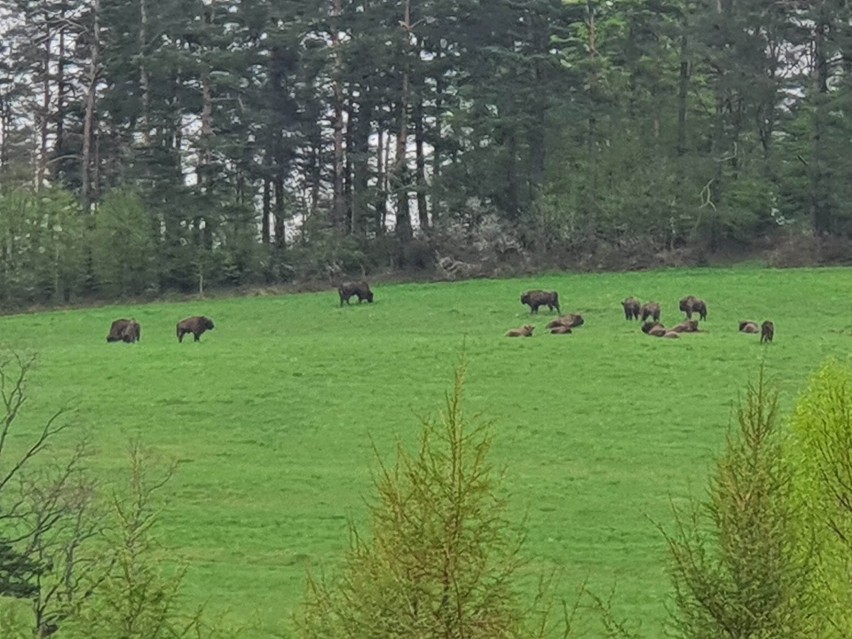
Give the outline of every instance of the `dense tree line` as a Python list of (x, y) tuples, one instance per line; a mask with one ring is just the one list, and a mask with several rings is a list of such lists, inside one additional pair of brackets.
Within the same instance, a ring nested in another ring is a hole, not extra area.
[(844, 153), (849, 137), (851, 7), (840, 0), (494, 0), (327, 0), (320, 2), (289, 0), (0, 0), (0, 301), (6, 304), (90, 293), (110, 296), (195, 288), (202, 280), (215, 284), (270, 282), (372, 269), (430, 267), (437, 254), (474, 262), (484, 256), (471, 248), (487, 229), (511, 255), (546, 255), (567, 261), (585, 254), (650, 254), (678, 249), (697, 254), (784, 232), (796, 237), (845, 237), (850, 231), (850, 166)]

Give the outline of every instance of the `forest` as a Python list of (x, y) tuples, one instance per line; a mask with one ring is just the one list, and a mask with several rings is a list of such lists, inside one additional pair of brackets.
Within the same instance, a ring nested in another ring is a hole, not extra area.
[(775, 266), (839, 262), (850, 253), (852, 166), (848, 160), (852, 6), (839, 0), (256, 0), (1, 0), (0, 19), (0, 304), (5, 308), (94, 297), (113, 299), (203, 288), (336, 280), (350, 274), (431, 272), (451, 277), (524, 273), (538, 269), (623, 270), (665, 265), (702, 265), (717, 254), (764, 251)]

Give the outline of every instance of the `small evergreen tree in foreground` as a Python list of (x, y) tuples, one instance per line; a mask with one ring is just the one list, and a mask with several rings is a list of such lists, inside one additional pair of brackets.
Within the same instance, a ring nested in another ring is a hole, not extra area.
[[(493, 438), (489, 426), (468, 418), (461, 409), (466, 367), (463, 361), (456, 371), (454, 384), (440, 419), (424, 421), (416, 454), (411, 454), (398, 444), (395, 462), (391, 467), (381, 463), (376, 479), (377, 498), (370, 508), (370, 534), (364, 537), (351, 525), (350, 547), (344, 558), (342, 572), (336, 579), (327, 580), (308, 575), (307, 597), (297, 622), (300, 636), (306, 639), (365, 638), (407, 638), (489, 639), (549, 637), (557, 627), (549, 622), (548, 597), (540, 596), (530, 605), (525, 604), (516, 585), (524, 533), (508, 518), (506, 498), (501, 495), (501, 474), (489, 461)], [(569, 635), (570, 619), (566, 618), (560, 636)]]
[(785, 639), (825, 637), (825, 618), (821, 613), (811, 577), (815, 565), (814, 546), (796, 498), (793, 467), (785, 456), (784, 441), (779, 428), (778, 395), (769, 388), (762, 369), (756, 383), (748, 386), (745, 399), (737, 412), (736, 428), (729, 434), (725, 449), (711, 477), (707, 500), (694, 504), (690, 512), (676, 511), (675, 532), (665, 534), (672, 560), (670, 569), (675, 591), (673, 617), (676, 635), (685, 639)]

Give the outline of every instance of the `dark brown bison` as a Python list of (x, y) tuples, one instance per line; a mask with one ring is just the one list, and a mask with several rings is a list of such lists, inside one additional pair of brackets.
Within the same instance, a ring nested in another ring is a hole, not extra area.
[(760, 339), (761, 343), (772, 343), (774, 336), (774, 322), (767, 320), (762, 323), (761, 328), (761, 337)]
[(532, 313), (537, 313), (540, 306), (547, 305), (550, 310), (556, 310), (556, 312), (560, 312), (558, 293), (554, 291), (550, 292), (539, 290), (531, 290), (522, 294), (520, 298), (521, 303), (529, 306)]
[(662, 337), (667, 331), (663, 325), (657, 322), (646, 322), (642, 325), (641, 330), (646, 334), (657, 337)]
[(705, 302), (691, 295), (680, 300), (679, 305), (679, 310), (685, 312), (687, 319), (692, 319), (692, 313), (698, 313), (701, 320), (704, 321), (707, 317), (707, 308)]
[(578, 327), (584, 325), (584, 319), (581, 315), (572, 313), (557, 318), (548, 323), (547, 328), (554, 328), (562, 326), (570, 328)]
[(509, 330), (504, 336), (511, 337), (531, 337), (535, 326), (527, 325), (520, 328), (516, 329)]
[(678, 333), (699, 332), (698, 324), (698, 320), (687, 320), (669, 329), (670, 331)]
[(571, 334), (572, 332), (571, 327), (564, 325), (557, 325), (550, 330), (551, 334)]
[(203, 316), (194, 316), (180, 321), (177, 325), (176, 331), (179, 342), (181, 342), (185, 334), (190, 333), (194, 334), (194, 341), (200, 341), (200, 337), (205, 331), (214, 329), (214, 324), (212, 320)]
[(647, 302), (641, 306), (640, 313), (642, 322), (645, 322), (651, 316), (655, 322), (659, 322), (661, 312), (660, 305), (655, 302)]
[(640, 320), (640, 313), (641, 305), (640, 301), (632, 297), (629, 297), (622, 302), (626, 320)]
[(757, 323), (753, 321), (741, 321), (738, 328), (739, 332), (755, 334), (761, 331)]
[(345, 282), (338, 286), (338, 290), (341, 308), (345, 301), (348, 305), (351, 297), (357, 295), (359, 304), (365, 300), (369, 303), (373, 302), (374, 295), (366, 281), (360, 281), (356, 282)]
[(137, 321), (130, 319), (120, 319), (112, 322), (106, 341), (109, 343), (113, 342), (122, 341), (126, 343), (132, 343), (141, 339), (141, 327)]

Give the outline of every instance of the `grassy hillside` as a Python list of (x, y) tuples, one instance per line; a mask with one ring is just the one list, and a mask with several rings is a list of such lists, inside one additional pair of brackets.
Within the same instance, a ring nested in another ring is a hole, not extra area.
[[(421, 418), (439, 408), (462, 346), (470, 359), (468, 406), (495, 423), (497, 461), (507, 464), (508, 482), (519, 517), (528, 509), (531, 568), (563, 568), (563, 591), (569, 595), (584, 577), (603, 593), (618, 584), (618, 612), (652, 627), (663, 617), (667, 584), (663, 543), (650, 520), (669, 522), (669, 499), (702, 492), (711, 459), (723, 440), (734, 400), (764, 357), (789, 406), (811, 372), (828, 356), (848, 357), (852, 327), (848, 301), (852, 275), (846, 269), (790, 270), (725, 269), (600, 275), (552, 275), (532, 279), (377, 287), (375, 304), (338, 308), (337, 292), (95, 309), (0, 318), (0, 345), (38, 352), (40, 363), (32, 378), (32, 419), (69, 400), (76, 405), (80, 428), (90, 430), (98, 451), (94, 469), (109, 481), (125, 470), (127, 439), (140, 433), (145, 443), (180, 461), (178, 474), (171, 485), (160, 532), (167, 545), (189, 562), (188, 595), (243, 623), (257, 614), (264, 629), (282, 631), (302, 594), (306, 561), (331, 567), (346, 543), (346, 517), (364, 518), (363, 498), (371, 496), (372, 439), (386, 455), (397, 437), (412, 442)], [(652, 339), (624, 320), (619, 301), (629, 295), (662, 302), (664, 324), (680, 322), (677, 300), (688, 293), (704, 298), (710, 309), (704, 332), (674, 340)], [(506, 339), (503, 333), (530, 320), (518, 294), (533, 286), (559, 290), (564, 312), (582, 312), (587, 324), (569, 336), (552, 336), (541, 330), (552, 315), (543, 310), (533, 339)], [(191, 314), (208, 314), (217, 324), (199, 343), (176, 341), (175, 322)], [(142, 325), (142, 342), (132, 345), (105, 343), (111, 319), (133, 315)], [(776, 344), (761, 348), (757, 336), (736, 333), (739, 319), (775, 320)]]

